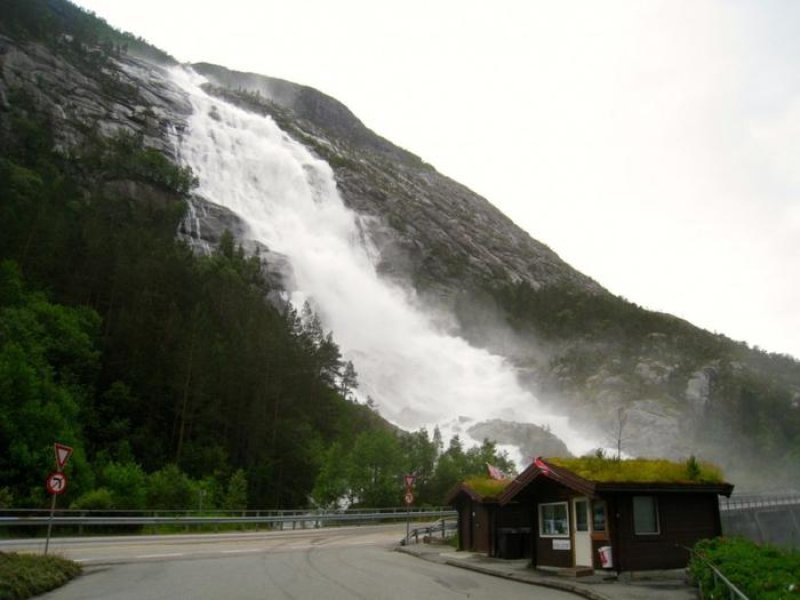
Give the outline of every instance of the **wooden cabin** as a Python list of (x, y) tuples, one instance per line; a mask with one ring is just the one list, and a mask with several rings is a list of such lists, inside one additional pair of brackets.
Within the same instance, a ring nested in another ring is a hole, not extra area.
[(505, 558), (521, 558), (530, 556), (532, 524), (530, 511), (526, 507), (515, 502), (511, 502), (500, 508), (496, 497), (512, 482), (508, 480), (493, 480), (485, 478), (475, 478), (458, 485), (450, 491), (446, 499), (447, 504), (455, 507), (458, 512), (459, 550), (485, 553), (490, 556)]
[(458, 513), (458, 550), (486, 553), (492, 556), (490, 534), (490, 521), (491, 515), (496, 507), (496, 499), (489, 496), (483, 496), (466, 482), (451, 490), (446, 499), (446, 504), (454, 507)]
[[(513, 480), (498, 484), (496, 493), (482, 494), (466, 482), (452, 490), (446, 501), (459, 512), (459, 549), (481, 552), (503, 558), (529, 557), (533, 567), (548, 569), (610, 569), (618, 572), (681, 568), (688, 563), (688, 548), (701, 539), (719, 536), (721, 532), (718, 495), (730, 496), (734, 486), (721, 482), (721, 477), (694, 472), (682, 478), (673, 476), (659, 480), (636, 474), (643, 471), (653, 472), (652, 465), (673, 464), (680, 471), (683, 465), (661, 461), (636, 461), (635, 470), (631, 461), (611, 461), (607, 459), (574, 459), (578, 465), (606, 460), (604, 472), (592, 476), (591, 469), (582, 468), (583, 476), (553, 461), (537, 460)], [(601, 548), (607, 562), (601, 560)]]

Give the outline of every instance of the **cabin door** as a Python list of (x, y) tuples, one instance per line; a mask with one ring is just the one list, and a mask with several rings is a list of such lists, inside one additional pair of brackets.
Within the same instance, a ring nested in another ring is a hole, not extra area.
[(574, 498), (572, 502), (573, 504), (574, 524), (574, 566), (593, 567), (592, 554), (592, 544), (590, 528), (590, 503), (588, 498)]

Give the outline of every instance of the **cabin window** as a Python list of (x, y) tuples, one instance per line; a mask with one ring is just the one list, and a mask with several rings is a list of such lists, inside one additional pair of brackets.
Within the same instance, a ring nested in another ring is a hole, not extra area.
[(634, 531), (635, 535), (654, 535), (660, 533), (659, 526), (657, 501), (654, 496), (633, 496)]
[(557, 503), (539, 504), (539, 532), (541, 537), (569, 537), (569, 528), (568, 505), (565, 501)]
[(592, 504), (592, 528), (594, 532), (605, 532), (607, 519), (606, 514), (606, 502), (602, 500), (595, 500)]
[(588, 508), (589, 504), (588, 500), (575, 500), (574, 504), (575, 516), (575, 530), (579, 532), (588, 532), (589, 530)]

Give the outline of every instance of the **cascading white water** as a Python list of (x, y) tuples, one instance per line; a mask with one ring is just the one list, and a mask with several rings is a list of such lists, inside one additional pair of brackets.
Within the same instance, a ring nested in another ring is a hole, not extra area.
[(586, 452), (591, 444), (569, 427), (566, 418), (543, 414), (537, 398), (520, 386), (513, 368), (502, 358), (469, 345), (465, 340), (437, 330), (431, 319), (412, 303), (408, 292), (379, 279), (358, 226), (358, 216), (345, 207), (339, 195), (331, 168), (278, 128), (272, 119), (249, 113), (206, 94), (199, 88), (202, 78), (190, 71), (178, 69), (172, 72), (176, 81), (189, 95), (194, 110), (182, 139), (181, 156), (199, 178), (198, 194), (233, 211), (247, 222), (255, 239), (288, 258), (293, 270), (293, 300), (311, 299), (326, 329), (331, 329), (342, 352), (357, 368), (361, 398), (373, 397), (384, 417), (406, 429), (440, 425), (445, 436), (455, 430), (460, 418), (477, 421), (495, 418), (546, 425), (575, 453)]

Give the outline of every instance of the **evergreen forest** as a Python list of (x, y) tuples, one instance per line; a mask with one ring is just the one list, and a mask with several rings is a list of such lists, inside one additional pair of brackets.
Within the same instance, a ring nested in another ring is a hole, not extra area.
[[(79, 146), (57, 150), (52, 120), (23, 89), (11, 89), (0, 122), (0, 507), (46, 507), (44, 479), (53, 468), (53, 443), (57, 441), (76, 449), (68, 465), (69, 489), (61, 503), (82, 509), (198, 508), (257, 509), (339, 505), (398, 506), (403, 500), (403, 474), (416, 472), (418, 504), (440, 504), (448, 488), (467, 475), (485, 472), (486, 461), (509, 469), (509, 462), (489, 441), (479, 448), (465, 449), (457, 437), (444, 444), (437, 432), (402, 432), (385, 422), (371, 406), (354, 400), (357, 375), (308, 306), (301, 311), (267, 298), (271, 290), (257, 258), (247, 257), (228, 232), (212, 255), (200, 256), (175, 237), (195, 181), (192, 173), (146, 145), (140, 135), (124, 132), (105, 137), (87, 127)], [(49, 44), (65, 31), (79, 42), (70, 46), (74, 62), (96, 60), (95, 46), (108, 53), (128, 51), (128, 44), (153, 51), (144, 41), (115, 31), (95, 16), (62, 1), (3, 1), (0, 27), (5, 35)]]
[[(401, 432), (376, 413), (381, 399), (357, 400), (358, 375), (309, 305), (296, 309), (281, 299), (258, 257), (247, 256), (229, 231), (211, 253), (200, 254), (177, 236), (196, 182), (194, 175), (148, 143), (163, 133), (154, 112), (143, 110), (138, 131), (102, 132), (97, 123), (59, 120), (52, 100), (64, 90), (5, 77), (4, 57), (9, 47), (40, 48), (60, 66), (94, 84), (97, 98), (120, 100), (140, 93), (113, 66), (128, 54), (164, 64), (176, 62), (168, 54), (64, 0), (0, 0), (0, 507), (46, 507), (45, 477), (53, 468), (53, 442), (76, 448), (66, 471), (70, 488), (59, 504), (84, 509), (276, 509), (357, 505), (373, 507), (401, 505), (404, 474), (415, 473), (417, 504), (438, 505), (456, 482), (485, 472), (487, 462), (509, 472), (514, 465), (491, 441), (467, 449), (458, 437), (444, 441), (439, 431)], [(770, 354), (698, 328), (675, 317), (649, 311), (609, 293), (563, 283), (535, 286), (495, 272), (481, 280), (467, 278), (468, 255), (431, 245), (411, 275), (419, 291), (448, 281), (461, 334), (478, 345), (491, 339), (496, 320), (523, 342), (535, 341), (536, 352), (520, 351), (515, 364), (536, 376), (535, 393), (549, 402), (566, 404), (593, 423), (619, 414), (597, 401), (614, 381), (615, 407), (628, 408), (645, 399), (682, 415), (685, 437), (715, 460), (727, 459), (761, 486), (794, 487), (800, 472), (800, 365), (792, 356)], [(335, 135), (250, 91), (210, 90), (248, 108), (271, 114), (282, 127), (328, 161), (339, 179), (381, 198), (391, 189), (398, 210), (381, 216), (398, 232), (425, 227), (403, 182), (406, 178), (435, 181), (436, 172), (416, 159), (394, 166), (389, 142), (353, 138), (336, 145), (319, 142)], [(709, 387), (703, 406), (686, 408), (687, 385), (698, 373), (708, 375)], [(665, 366), (659, 381), (641, 374), (646, 366)]]

